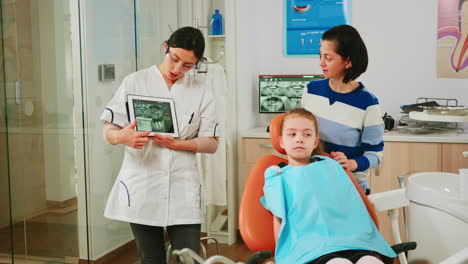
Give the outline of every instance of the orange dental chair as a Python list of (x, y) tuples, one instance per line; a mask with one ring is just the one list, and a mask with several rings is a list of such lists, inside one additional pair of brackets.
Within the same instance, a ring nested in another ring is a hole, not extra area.
[[(275, 243), (273, 233), (273, 215), (261, 205), (260, 199), (263, 195), (264, 177), (264, 173), (267, 168), (271, 166), (277, 165), (281, 167), (287, 165), (287, 160), (278, 156), (272, 155), (266, 155), (257, 162), (251, 172), (245, 184), (239, 210), (239, 227), (242, 238), (248, 248), (254, 252), (262, 252), (263, 260), (269, 258), (275, 252)], [(281, 155), (286, 153), (281, 147), (278, 140), (281, 133), (281, 124), (285, 114), (279, 114), (272, 119), (269, 127), (271, 144)], [(379, 228), (378, 220), (373, 206), (352, 175), (346, 171), (358, 191), (376, 226)], [(416, 248), (416, 242), (409, 242), (391, 246), (397, 254)], [(392, 258), (381, 259), (384, 263), (389, 264), (394, 263)], [(262, 259), (257, 262), (261, 263)]]

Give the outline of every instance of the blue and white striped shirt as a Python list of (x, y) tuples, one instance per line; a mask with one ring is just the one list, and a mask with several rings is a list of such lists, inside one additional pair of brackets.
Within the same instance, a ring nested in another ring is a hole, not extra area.
[(369, 174), (368, 168), (374, 168), (378, 166), (382, 157), (384, 144), (383, 139), (384, 127), (379, 104), (378, 99), (363, 86), (362, 82), (354, 91), (347, 93), (340, 93), (333, 91), (329, 85), (328, 79), (312, 81), (305, 87), (302, 98), (302, 106), (313, 113), (319, 122), (320, 138), (324, 144), (325, 152), (339, 151), (343, 152), (349, 159), (353, 159), (357, 162), (358, 166), (357, 170), (353, 173), (356, 179), (361, 180), (366, 178)]

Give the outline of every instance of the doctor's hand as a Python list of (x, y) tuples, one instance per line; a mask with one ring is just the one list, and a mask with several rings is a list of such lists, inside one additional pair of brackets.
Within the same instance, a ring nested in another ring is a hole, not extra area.
[(118, 134), (119, 140), (120, 143), (136, 149), (142, 149), (144, 146), (149, 140), (148, 136), (151, 132), (152, 131), (148, 131), (140, 132), (136, 131), (135, 128), (137, 124), (137, 120), (134, 120), (131, 124), (121, 129)]
[(154, 143), (167, 148), (172, 149), (177, 149), (177, 140), (174, 139), (174, 137), (168, 135), (154, 134), (152, 139)]
[(154, 134), (152, 139), (154, 143), (160, 146), (168, 148), (174, 150), (181, 150), (185, 151), (196, 152), (198, 147), (197, 143), (193, 139), (189, 140), (178, 140), (174, 139), (174, 137), (168, 135)]
[(334, 160), (338, 161), (343, 168), (343, 169), (347, 169), (351, 172), (355, 171), (357, 168), (357, 162), (353, 159), (348, 159), (346, 155), (342, 152), (331, 152), (330, 155)]

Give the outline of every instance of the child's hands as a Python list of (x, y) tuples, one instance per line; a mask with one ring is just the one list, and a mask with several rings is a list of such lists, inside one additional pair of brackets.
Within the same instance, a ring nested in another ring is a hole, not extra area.
[(342, 152), (331, 152), (330, 155), (333, 159), (340, 163), (340, 165), (344, 168), (342, 169), (347, 169), (351, 172), (356, 170), (357, 168), (357, 163), (356, 161), (352, 159), (348, 159), (346, 155)]

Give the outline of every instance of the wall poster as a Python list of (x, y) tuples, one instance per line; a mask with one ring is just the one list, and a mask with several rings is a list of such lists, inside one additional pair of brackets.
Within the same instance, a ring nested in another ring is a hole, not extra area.
[(349, 10), (351, 0), (336, 1), (326, 0), (285, 0), (285, 44), (285, 55), (319, 55), (320, 40), (323, 33), (330, 28), (337, 25), (345, 24), (349, 24)]
[(466, 52), (468, 48), (468, 0), (438, 0), (438, 19), (437, 42), (437, 77), (442, 78), (468, 78), (468, 52)]

